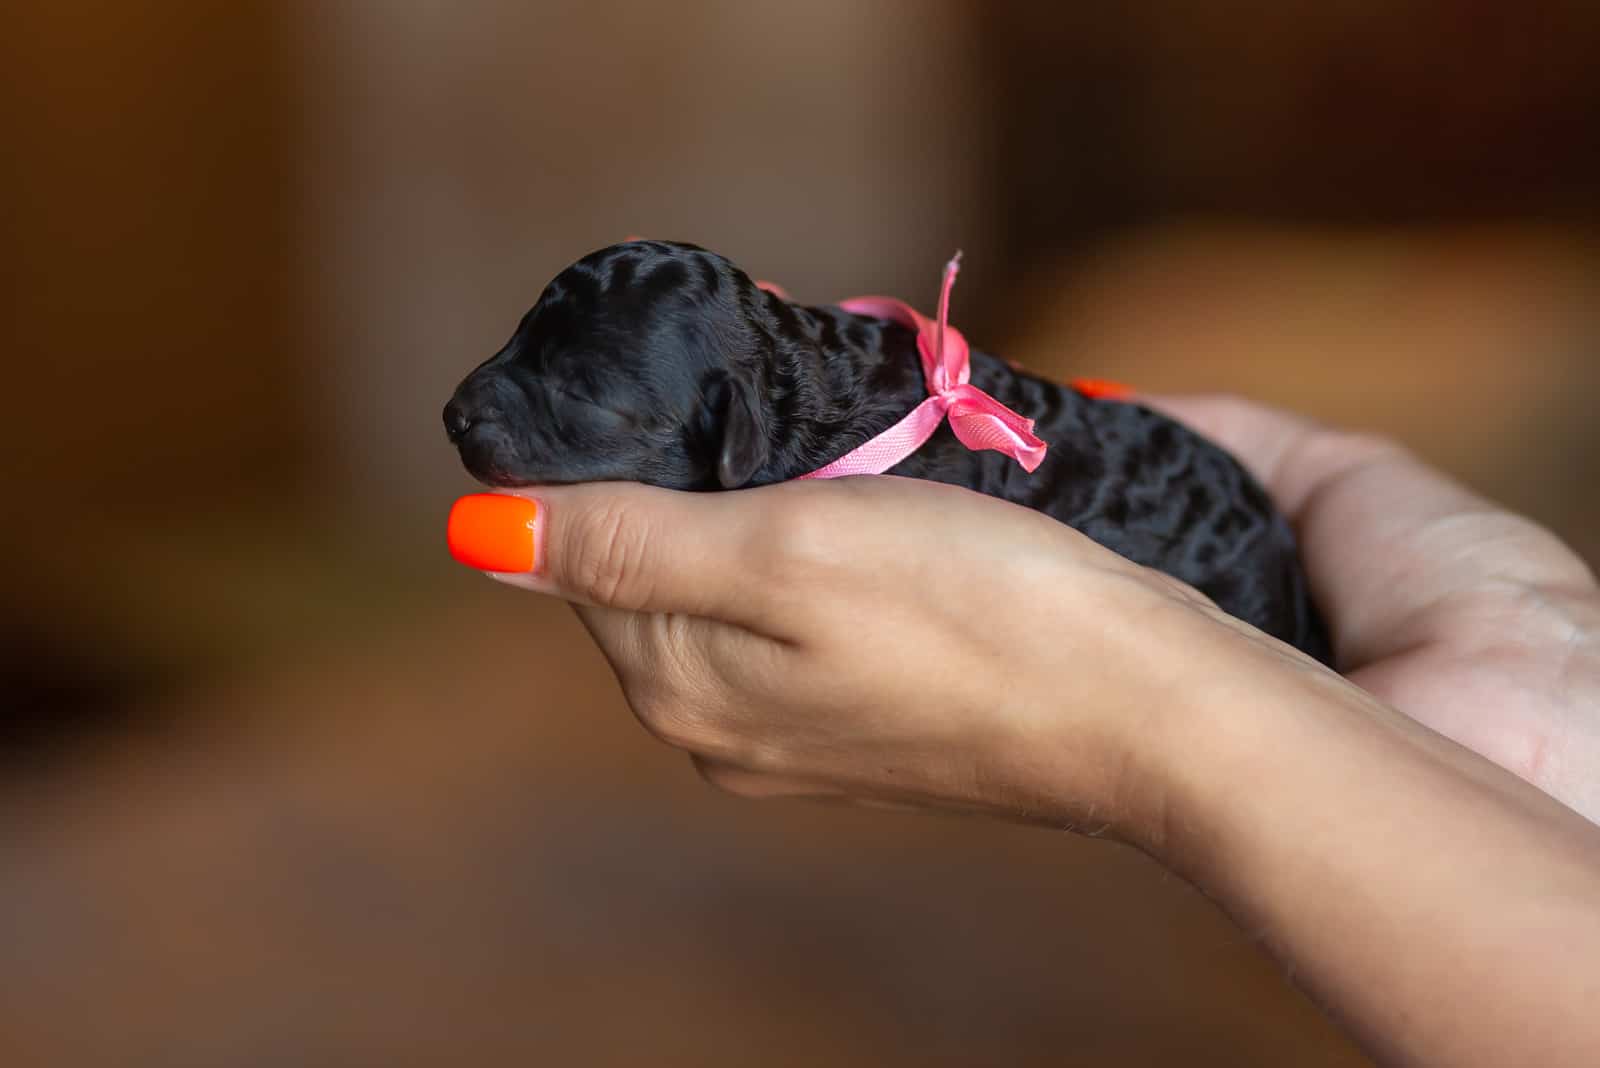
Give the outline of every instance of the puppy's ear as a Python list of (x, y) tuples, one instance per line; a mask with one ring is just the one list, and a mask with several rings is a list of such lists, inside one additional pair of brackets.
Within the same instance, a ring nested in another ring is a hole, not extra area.
[(722, 384), (721, 446), (717, 468), (717, 480), (724, 489), (733, 489), (747, 484), (767, 462), (771, 452), (767, 426), (753, 381), (748, 375), (737, 373), (729, 374)]

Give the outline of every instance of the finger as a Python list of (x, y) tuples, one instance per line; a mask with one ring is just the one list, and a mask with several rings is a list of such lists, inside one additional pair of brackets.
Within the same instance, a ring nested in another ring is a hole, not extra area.
[[(1150, 397), (1149, 405), (1167, 412), (1233, 452), (1262, 482), (1279, 508), (1298, 526), (1335, 526), (1356, 552), (1368, 549), (1360, 527), (1343, 528), (1340, 520), (1381, 519), (1383, 528), (1375, 536), (1408, 536), (1426, 527), (1440, 528), (1457, 519), (1478, 518), (1477, 524), (1460, 524), (1461, 534), (1473, 541), (1507, 544), (1509, 534), (1522, 552), (1522, 570), (1512, 577), (1536, 584), (1588, 587), (1594, 578), (1586, 565), (1557, 539), (1525, 519), (1506, 511), (1416, 458), (1397, 443), (1379, 436), (1334, 430), (1298, 416), (1233, 396)], [(1447, 551), (1464, 548), (1441, 537), (1439, 565), (1475, 566), (1478, 562)], [(1375, 495), (1358, 510), (1352, 494), (1339, 492), (1358, 482)]]
[(1333, 432), (1308, 418), (1233, 396), (1140, 396), (1140, 402), (1179, 420), (1233, 454), (1264, 485), (1277, 507), (1294, 521), (1319, 488), (1344, 473), (1348, 468), (1374, 457), (1383, 443), (1373, 438)]
[(738, 796), (755, 799), (782, 798), (822, 798), (843, 796), (839, 788), (809, 780), (750, 770), (736, 765), (692, 753), (691, 761), (696, 770), (705, 781), (723, 791)]
[(621, 684), (627, 703), (642, 726), (658, 740), (703, 756), (750, 766), (757, 755), (772, 756), (771, 745), (758, 739), (766, 728), (765, 718), (755, 710), (782, 696), (791, 673), (788, 664), (774, 661), (785, 654), (786, 644), (723, 621), (679, 614), (641, 613), (576, 604), (574, 610), (598, 645)]
[(616, 676), (625, 684), (647, 682), (656, 688), (690, 689), (702, 693), (713, 680), (736, 690), (764, 692), (771, 680), (762, 676), (773, 672), (772, 656), (785, 645), (733, 623), (678, 613), (646, 613), (586, 604), (573, 604), (575, 614), (606, 657)]
[(509, 584), (554, 595), (576, 603), (631, 611), (676, 612), (753, 623), (759, 618), (763, 586), (752, 567), (764, 522), (761, 502), (745, 499), (754, 494), (691, 494), (626, 483), (596, 483), (471, 495), (456, 501), (449, 522), (449, 545), (455, 558)]
[(619, 680), (628, 680), (645, 659), (639, 625), (644, 618), (640, 613), (585, 604), (572, 604), (573, 611), (599, 648)]
[(1313, 590), (1339, 637), (1341, 662), (1354, 665), (1432, 636), (1416, 629), (1430, 621), (1425, 609), (1491, 581), (1555, 587), (1588, 587), (1593, 579), (1584, 563), (1541, 527), (1495, 506), (1419, 460), (1397, 444), (1378, 437), (1328, 429), (1300, 417), (1232, 397), (1150, 398), (1150, 405), (1181, 420), (1234, 453), (1254, 473), (1297, 529)]

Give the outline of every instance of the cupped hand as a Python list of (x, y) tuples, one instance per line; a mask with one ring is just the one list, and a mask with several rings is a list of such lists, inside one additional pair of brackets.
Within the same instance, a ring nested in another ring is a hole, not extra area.
[(1282, 412), (1232, 397), (1172, 397), (1146, 400), (1233, 451), (1258, 477), (1295, 526), (1316, 599), (1332, 624), (1340, 669), (1353, 681), (1393, 707), (1529, 781), (1594, 821), (1600, 822), (1600, 594), (1590, 568), (1549, 531), (1478, 497), (1430, 468), (1391, 440), (1328, 429)]
[[(960, 489), (885, 477), (788, 484), (732, 494), (692, 495), (621, 484), (539, 488), (544, 559), (538, 571), (495, 577), (574, 601), (647, 729), (692, 753), (707, 779), (737, 794), (826, 796), (877, 804), (939, 805), (1096, 828), (1138, 839), (1159, 825), (1164, 729), (1195, 695), (1232, 691), (1253, 699), (1321, 669), (1286, 647), (1222, 613), (1187, 585), (1132, 564), (1040, 514)], [(1146, 399), (1226, 446), (1257, 474), (1296, 527), (1315, 595), (1332, 627), (1341, 671), (1381, 701), (1520, 776), (1593, 820), (1600, 820), (1600, 597), (1590, 570), (1552, 534), (1471, 494), (1386, 440), (1328, 429), (1233, 397)]]
[[(1546, 530), (1485, 503), (1386, 441), (1331, 431), (1238, 400), (1188, 398), (1151, 401), (1233, 450), (1261, 479), (1297, 528), (1314, 591), (1331, 626), (1344, 678), (1222, 612), (1186, 585), (1130, 563), (1044, 515), (957, 488), (877, 476), (697, 496), (623, 484), (538, 488), (539, 566), (497, 578), (574, 601), (646, 728), (690, 753), (711, 781), (741, 795), (817, 795), (867, 803), (966, 809), (1113, 834), (1140, 846), (1218, 900), (1381, 1060), (1399, 1063), (1594, 1063), (1600, 843), (1600, 803), (1600, 597), (1589, 569)], [(490, 540), (520, 567), (530, 565), (526, 506), (493, 498), (516, 522)]]
[(1128, 562), (1044, 515), (962, 489), (927, 482), (879, 477), (793, 483), (730, 494), (685, 494), (620, 483), (529, 490), (540, 503), (545, 558), (536, 572), (494, 577), (574, 601), (643, 724), (660, 738), (689, 751), (711, 782), (740, 794), (823, 796), (873, 804), (932, 806), (982, 811), (1139, 838), (1160, 825), (1160, 777), (1140, 767), (1154, 758), (1163, 716), (1209, 679), (1249, 677), (1251, 660), (1316, 673), (1317, 664), (1223, 614), (1190, 587)]

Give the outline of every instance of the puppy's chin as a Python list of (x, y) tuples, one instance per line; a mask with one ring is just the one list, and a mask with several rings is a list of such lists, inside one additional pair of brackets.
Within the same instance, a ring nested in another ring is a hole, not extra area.
[(538, 485), (560, 485), (586, 481), (578, 478), (564, 477), (555, 472), (469, 461), (464, 454), (462, 463), (472, 477), (491, 488), (514, 488)]
[(552, 459), (530, 459), (522, 455), (511, 442), (488, 435), (480, 436), (474, 433), (462, 439), (458, 444), (460, 459), (466, 471), (479, 481), (494, 488), (512, 488), (536, 485), (562, 485), (589, 482), (639, 480), (639, 473), (633, 470), (617, 470), (590, 463), (565, 463)]
[(508, 436), (491, 426), (473, 428), (457, 442), (460, 460), (467, 471), (477, 480), (493, 487), (513, 487), (534, 483), (533, 473)]

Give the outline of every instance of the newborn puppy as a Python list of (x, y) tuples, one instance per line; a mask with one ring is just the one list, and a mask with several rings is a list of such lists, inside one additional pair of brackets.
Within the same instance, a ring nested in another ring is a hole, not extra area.
[[(814, 471), (890, 427), (928, 397), (913, 330), (830, 306), (803, 307), (765, 291), (726, 258), (689, 244), (637, 240), (592, 253), (554, 278), (503, 349), (465, 378), (444, 410), (445, 428), (470, 473), (494, 487), (626, 479), (681, 490), (731, 489), (785, 481)], [(968, 450), (944, 423), (929, 441), (888, 473), (956, 484), (1040, 510), (1137, 563), (1161, 570), (1194, 586), (1230, 613), (1328, 663), (1331, 655), (1327, 634), (1310, 600), (1291, 531), (1255, 480), (1229, 455), (1182, 425), (1135, 403), (1094, 399), (973, 349), (971, 383), (1035, 423), (1049, 450), (1033, 474), (1000, 452)]]

